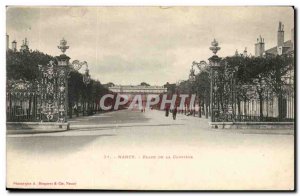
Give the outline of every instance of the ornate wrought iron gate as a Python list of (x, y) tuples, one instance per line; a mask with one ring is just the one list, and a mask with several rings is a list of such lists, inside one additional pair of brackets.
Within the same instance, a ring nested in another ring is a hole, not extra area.
[(8, 81), (7, 84), (6, 101), (7, 99), (6, 106), (6, 113), (7, 121), (11, 122), (30, 121), (39, 121), (40, 119), (40, 113), (38, 105), (38, 103), (40, 99), (40, 95), (37, 91), (37, 89), (35, 85), (31, 82), (26, 81), (22, 80), (17, 80), (15, 81)]
[[(211, 122), (234, 122), (253, 121), (257, 122), (288, 121), (294, 121), (294, 84), (290, 82), (284, 85), (281, 94), (277, 94), (265, 91), (267, 83), (262, 80), (257, 85), (250, 83), (241, 85), (237, 84), (237, 75), (238, 67), (234, 66), (229, 66), (226, 62), (222, 62), (220, 58), (216, 54), (220, 47), (218, 47), (218, 43), (214, 40), (210, 49), (215, 54), (209, 59), (211, 86), (210, 90), (211, 104)], [(257, 77), (253, 80), (259, 80)], [(244, 100), (241, 95), (244, 94)], [(245, 91), (242, 93), (238, 91)]]
[(67, 83), (66, 76), (67, 69), (66, 71), (66, 66), (60, 66), (53, 61), (51, 61), (46, 65), (39, 65), (40, 75), (40, 81), (38, 84), (38, 91), (40, 94), (41, 120), (51, 122), (66, 122), (66, 109)]
[(69, 73), (74, 70), (79, 70), (84, 65), (86, 65), (86, 69), (83, 78), (85, 84), (90, 83), (90, 77), (87, 62), (82, 62), (75, 60), (71, 63), (69, 63), (69, 57), (64, 54), (69, 47), (66, 40), (62, 39), (58, 48), (64, 53), (50, 61), (47, 65), (39, 65), (39, 77), (34, 81), (26, 81), (22, 80), (14, 81), (7, 81), (7, 121), (15, 121), (19, 122), (26, 121), (56, 122), (63, 123), (67, 121), (68, 99), (68, 81)]

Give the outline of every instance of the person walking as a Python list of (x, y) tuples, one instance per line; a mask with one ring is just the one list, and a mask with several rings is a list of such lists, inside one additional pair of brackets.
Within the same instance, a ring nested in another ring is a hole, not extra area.
[(176, 106), (173, 110), (172, 115), (173, 113), (173, 120), (176, 120), (177, 111), (177, 107)]
[(79, 116), (77, 104), (75, 104), (73, 108), (75, 113), (77, 117)]
[(168, 117), (169, 115), (170, 108), (168, 104), (166, 104), (165, 109), (165, 116)]

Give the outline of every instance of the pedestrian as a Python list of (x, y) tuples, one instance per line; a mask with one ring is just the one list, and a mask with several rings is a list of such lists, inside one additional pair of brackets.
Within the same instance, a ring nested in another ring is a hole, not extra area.
[(75, 113), (78, 118), (79, 115), (77, 105), (76, 103), (73, 108)]
[(177, 107), (176, 106), (173, 110), (172, 115), (173, 113), (173, 120), (176, 120), (177, 111)]
[(165, 116), (168, 117), (169, 115), (169, 108), (167, 106), (165, 109)]

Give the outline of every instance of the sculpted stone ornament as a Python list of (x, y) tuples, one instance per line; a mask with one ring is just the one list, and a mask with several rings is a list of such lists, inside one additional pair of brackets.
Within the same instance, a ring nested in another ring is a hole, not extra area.
[(219, 45), (217, 41), (216, 40), (215, 38), (212, 43), (211, 41), (211, 45), (213, 45), (209, 48), (214, 54), (215, 56), (216, 54), (221, 48), (217, 46)]
[(60, 45), (57, 47), (62, 51), (63, 55), (65, 53), (68, 48), (69, 50), (69, 46), (67, 46), (67, 42), (64, 38), (60, 41)]

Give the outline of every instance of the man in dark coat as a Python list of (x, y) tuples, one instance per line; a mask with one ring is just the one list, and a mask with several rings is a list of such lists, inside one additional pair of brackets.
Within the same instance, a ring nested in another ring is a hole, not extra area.
[(176, 106), (173, 110), (172, 115), (173, 113), (173, 120), (176, 120), (177, 108)]

